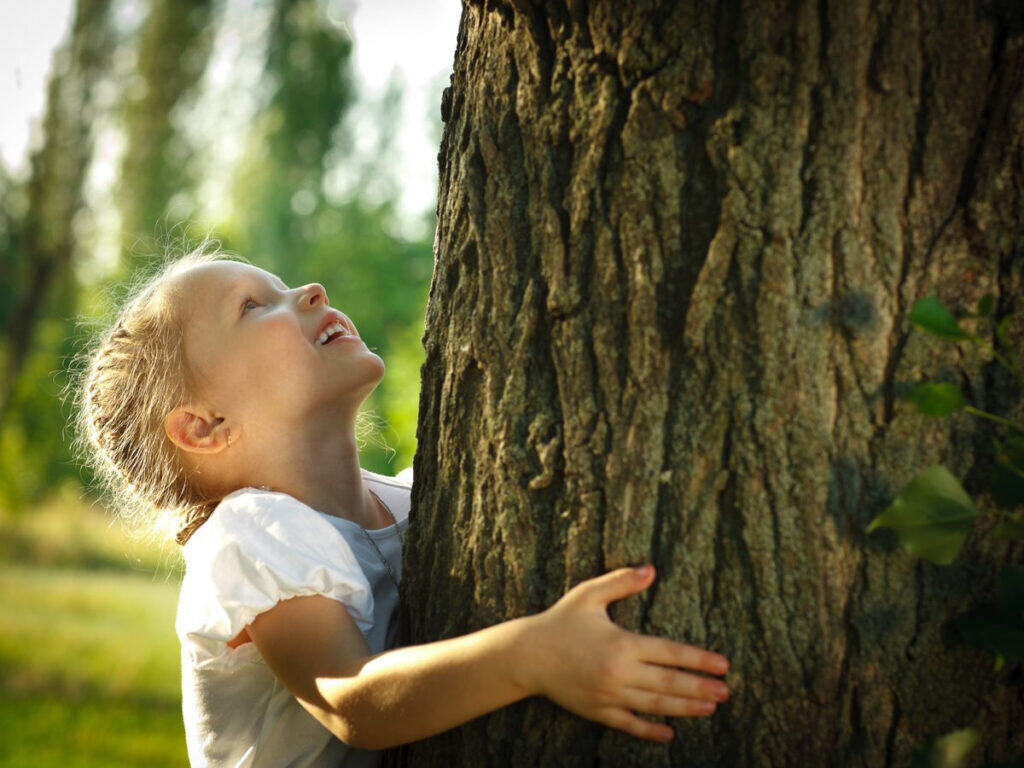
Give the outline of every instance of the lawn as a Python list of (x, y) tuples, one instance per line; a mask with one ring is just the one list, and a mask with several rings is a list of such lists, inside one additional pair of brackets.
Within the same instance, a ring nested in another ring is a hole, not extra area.
[(0, 739), (3, 766), (85, 766), (181, 766), (187, 764), (180, 712), (179, 650), (173, 627), (179, 576), (174, 552), (132, 541), (98, 509), (64, 500), (18, 516), (0, 515), (0, 711)]

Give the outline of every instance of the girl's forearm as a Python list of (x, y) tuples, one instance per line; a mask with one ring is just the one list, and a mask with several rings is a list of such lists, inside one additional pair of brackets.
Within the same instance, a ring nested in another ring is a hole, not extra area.
[(607, 604), (647, 588), (653, 578), (653, 568), (624, 568), (578, 584), (547, 610), (460, 637), (371, 656), (359, 628), (341, 603), (319, 594), (287, 599), (255, 618), (247, 630), (267, 665), (303, 706), (338, 737), (357, 748), (385, 748), (428, 737), (531, 695), (543, 695), (575, 714), (643, 738), (663, 741), (672, 737), (672, 728), (640, 717), (637, 713), (669, 717), (707, 716), (729, 693), (719, 681), (684, 669), (720, 676), (729, 669), (725, 657), (696, 647), (626, 631), (610, 621)]
[(520, 651), (529, 645), (530, 617), (510, 621), (464, 636), (422, 645), (405, 647), (360, 660), (342, 675), (317, 679), (317, 688), (329, 708), (317, 713), (321, 721), (346, 743), (360, 748), (383, 749), (431, 736), (534, 694), (525, 669), (530, 660)]

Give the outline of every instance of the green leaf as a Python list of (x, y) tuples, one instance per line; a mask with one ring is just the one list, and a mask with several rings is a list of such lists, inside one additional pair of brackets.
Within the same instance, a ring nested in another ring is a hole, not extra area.
[(866, 530), (870, 532), (879, 527), (886, 527), (894, 530), (903, 546), (911, 552), (936, 564), (950, 564), (963, 545), (978, 511), (956, 478), (941, 464), (922, 471), (904, 488), (889, 507), (869, 524)]
[(978, 302), (976, 312), (979, 317), (986, 318), (992, 314), (995, 306), (995, 295), (991, 293), (986, 293)]
[(917, 747), (913, 751), (911, 763), (912, 768), (958, 768), (963, 765), (967, 755), (977, 744), (979, 740), (979, 733), (974, 728), (966, 728), (961, 730), (950, 732), (921, 747)]
[(920, 412), (926, 415), (936, 417), (945, 416), (960, 410), (967, 404), (959, 388), (954, 385), (946, 383), (925, 383), (920, 385), (907, 395), (906, 399), (915, 404)]
[(1024, 624), (1019, 620), (1008, 619), (996, 606), (985, 606), (973, 610), (961, 616), (954, 622), (954, 626), (967, 644), (980, 650), (1004, 657), (1008, 660), (1024, 658)]
[(961, 328), (949, 310), (937, 298), (929, 297), (917, 301), (914, 305), (910, 316), (911, 322), (922, 330), (939, 337), (954, 340), (963, 340), (971, 337)]

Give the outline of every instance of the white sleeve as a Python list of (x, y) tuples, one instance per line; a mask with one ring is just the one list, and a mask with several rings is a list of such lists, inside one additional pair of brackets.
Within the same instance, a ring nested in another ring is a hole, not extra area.
[(373, 626), (373, 598), (371, 588), (352, 550), (340, 532), (311, 508), (288, 495), (247, 489), (227, 496), (185, 546), (186, 570), (182, 585), (175, 628), (184, 648), (211, 659), (227, 653), (226, 643), (238, 635), (255, 617), (285, 599), (309, 595), (324, 595), (342, 602), (364, 635)]

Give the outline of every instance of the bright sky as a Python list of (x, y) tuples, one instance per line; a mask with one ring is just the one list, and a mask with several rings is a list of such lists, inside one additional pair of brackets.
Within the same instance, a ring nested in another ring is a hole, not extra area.
[(45, 81), (53, 49), (69, 30), (72, 0), (49, 0), (45, 2), (0, 2), (0, 109), (0, 157), (7, 168), (20, 171), (24, 168), (31, 124), (41, 116), (45, 99)]
[(366, 89), (373, 94), (381, 94), (393, 72), (403, 81), (405, 100), (403, 106), (404, 118), (397, 139), (402, 160), (401, 167), (407, 170), (403, 187), (403, 209), (416, 210), (430, 204), (436, 195), (438, 146), (435, 139), (424, 132), (425, 115), (439, 115), (440, 103), (433, 104), (429, 101), (435, 97), (433, 86), (441, 76), (446, 79), (451, 74), (461, 9), (461, 0), (357, 0), (352, 18), (356, 67)]
[[(403, 168), (402, 209), (416, 211), (430, 204), (436, 191), (436, 142), (425, 133), (425, 116), (439, 109), (439, 104), (432, 104), (434, 83), (451, 72), (461, 7), (460, 0), (334, 0), (333, 5), (351, 8), (351, 31), (355, 40), (355, 65), (365, 93), (372, 97), (381, 95), (393, 74), (404, 86), (403, 120), (398, 136), (398, 167)], [(33, 124), (40, 120), (45, 102), (45, 83), (53, 49), (66, 36), (70, 28), (73, 0), (38, 0), (34, 2), (0, 2), (0, 158), (8, 169), (19, 174), (27, 169), (27, 153)], [(120, 0), (119, 5), (137, 4), (137, 0)]]

